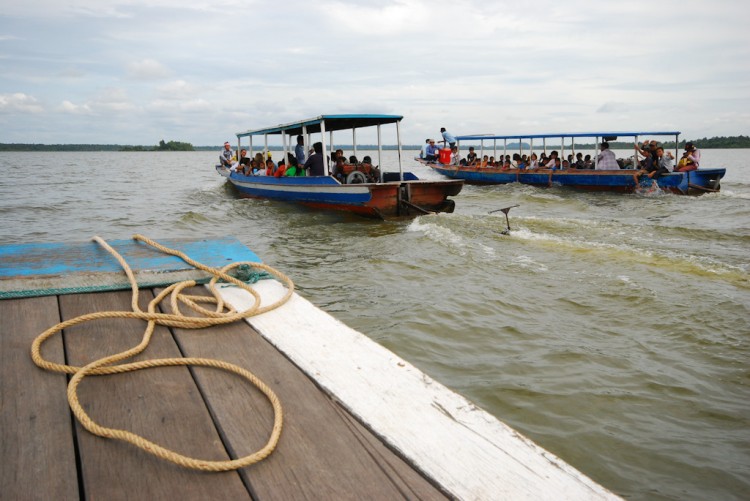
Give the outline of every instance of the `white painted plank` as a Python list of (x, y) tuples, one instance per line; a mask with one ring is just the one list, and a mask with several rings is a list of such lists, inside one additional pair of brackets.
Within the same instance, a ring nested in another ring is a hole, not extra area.
[[(598, 500), (619, 498), (566, 463), (461, 396), (431, 378), (393, 353), (329, 315), (295, 293), (293, 298), (279, 309), (248, 319), (252, 326), (385, 441), (448, 492), (461, 499)], [(253, 285), (267, 305), (284, 294), (283, 286), (274, 280), (265, 280)], [(253, 299), (247, 292), (233, 287), (224, 287), (221, 292), (226, 301), (239, 310), (247, 308)]]

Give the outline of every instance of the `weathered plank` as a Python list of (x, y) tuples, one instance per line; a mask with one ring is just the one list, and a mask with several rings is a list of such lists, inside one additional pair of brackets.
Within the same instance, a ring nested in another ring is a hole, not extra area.
[[(0, 499), (14, 500), (19, 499), (79, 499), (74, 444), (71, 434), (71, 417), (65, 395), (66, 375), (46, 373), (33, 364), (30, 355), (30, 347), (34, 338), (49, 327), (59, 322), (57, 301), (55, 297), (0, 301)], [(64, 363), (62, 339), (58, 338), (49, 342), (45, 347), (44, 353), (48, 359), (58, 363)]]
[[(187, 367), (151, 369), (117, 375), (85, 378), (79, 388), (80, 400), (92, 419), (105, 426), (130, 430), (182, 454), (201, 459), (222, 460), (228, 457), (208, 411)], [(92, 499), (248, 499), (249, 495), (237, 472), (204, 473), (186, 469), (161, 460), (126, 443), (94, 436), (77, 424), (76, 428), (81, 460), (81, 476), (86, 497)], [(70, 364), (77, 365), (135, 346), (141, 338), (146, 323), (136, 320), (99, 320), (65, 329), (65, 344)], [(64, 319), (95, 311), (130, 310), (130, 294), (125, 291), (65, 296), (60, 297), (61, 313)], [(148, 349), (135, 359), (180, 357), (180, 353), (168, 329), (158, 326)], [(140, 304), (144, 311), (152, 295), (149, 291), (142, 291)]]
[[(185, 355), (215, 358), (237, 364), (251, 371), (271, 386), (281, 400), (284, 410), (284, 429), (276, 451), (262, 462), (240, 471), (258, 499), (446, 499), (443, 494), (357, 423), (294, 365), (263, 339), (243, 321), (234, 324), (212, 328), (206, 332), (174, 329), (175, 336)], [(227, 441), (238, 456), (257, 450), (257, 443), (266, 441), (272, 422), (272, 411), (269, 403), (246, 389), (241, 390), (220, 373), (196, 368), (196, 378)], [(297, 335), (308, 335), (301, 331)]]
[[(612, 493), (461, 396), (448, 389), (393, 353), (345, 325), (295, 294), (284, 307), (247, 319), (253, 328), (295, 363), (357, 418), (450, 494), (460, 499), (566, 499), (587, 500), (620, 499)], [(277, 281), (265, 280), (253, 285), (267, 305), (283, 295), (283, 287)], [(239, 310), (246, 309), (252, 300), (248, 293), (237, 288), (223, 288), (220, 294)]]

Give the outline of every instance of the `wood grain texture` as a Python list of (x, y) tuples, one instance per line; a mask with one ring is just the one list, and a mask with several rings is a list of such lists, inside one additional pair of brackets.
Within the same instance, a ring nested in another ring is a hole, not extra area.
[[(59, 322), (57, 297), (49, 297), (0, 301), (0, 499), (17, 500), (79, 499), (71, 416), (65, 396), (67, 382), (65, 375), (47, 373), (33, 364), (30, 354), (30, 347), (34, 338), (49, 327)], [(62, 339), (58, 338), (46, 343), (44, 353), (48, 359), (58, 363), (64, 363)]]
[[(104, 426), (126, 429), (182, 454), (201, 459), (224, 460), (228, 457), (212, 419), (187, 367), (153, 368), (119, 375), (89, 377), (83, 380), (79, 388), (80, 401), (92, 419)], [(92, 499), (248, 499), (249, 495), (237, 472), (205, 473), (187, 469), (171, 464), (123, 442), (98, 437), (85, 430), (77, 422), (76, 427), (81, 459), (81, 474), (86, 497)], [(141, 339), (146, 323), (138, 320), (98, 320), (66, 329), (64, 336), (70, 364), (79, 365), (137, 345)], [(64, 319), (95, 311), (130, 310), (130, 293), (125, 291), (65, 296), (60, 297), (61, 311)], [(168, 329), (157, 326), (150, 346), (133, 360), (177, 357), (181, 355)], [(147, 302), (153, 297), (149, 291), (141, 292), (141, 308), (146, 309)]]
[[(353, 419), (335, 402), (326, 395), (304, 374), (244, 322), (213, 328), (206, 332), (175, 329), (175, 336), (186, 355), (215, 358), (237, 364), (253, 372), (276, 392), (284, 408), (284, 427), (278, 447), (269, 458), (240, 471), (258, 499), (446, 499), (442, 493)], [(272, 423), (271, 406), (258, 391), (245, 384), (240, 384), (218, 371), (195, 368), (196, 378), (227, 442), (236, 455), (244, 455), (252, 452), (266, 440)]]

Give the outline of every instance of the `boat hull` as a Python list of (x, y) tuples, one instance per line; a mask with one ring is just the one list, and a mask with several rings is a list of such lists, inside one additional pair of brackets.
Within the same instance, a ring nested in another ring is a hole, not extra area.
[(383, 219), (406, 217), (435, 212), (452, 212), (455, 204), (446, 197), (457, 195), (462, 189), (463, 181), (421, 181), (412, 174), (405, 172), (403, 181), (392, 181), (381, 183), (342, 184), (332, 177), (328, 176), (275, 177), (271, 176), (246, 176), (231, 172), (224, 167), (216, 166), (217, 171), (235, 187), (241, 197), (267, 199), (297, 203), (314, 208), (347, 211), (363, 216)]
[[(453, 179), (459, 179), (471, 184), (501, 184), (518, 183), (544, 187), (563, 186), (584, 190), (632, 193), (639, 187), (651, 186), (652, 181), (644, 176), (637, 185), (634, 176), (634, 171), (626, 169), (609, 171), (601, 170), (562, 170), (541, 169), (534, 171), (515, 169), (504, 170), (493, 168), (457, 167), (420, 161), (440, 174)], [(655, 183), (663, 190), (678, 194), (698, 194), (720, 191), (720, 179), (725, 175), (727, 169), (718, 168), (714, 169), (702, 169), (686, 172), (674, 172), (661, 176)]]

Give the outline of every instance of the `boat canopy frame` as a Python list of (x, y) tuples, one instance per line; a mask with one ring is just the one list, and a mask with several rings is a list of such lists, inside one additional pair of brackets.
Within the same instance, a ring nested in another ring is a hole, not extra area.
[[(287, 158), (291, 148), (291, 137), (302, 135), (306, 154), (310, 150), (311, 134), (320, 134), (324, 156), (327, 152), (326, 133), (329, 132), (330, 158), (333, 158), (334, 149), (333, 132), (343, 130), (352, 130), (352, 148), (356, 157), (356, 129), (377, 126), (378, 159), (381, 175), (380, 182), (383, 182), (381, 125), (395, 124), (398, 149), (398, 161), (400, 178), (403, 182), (402, 151), (402, 145), (400, 137), (400, 122), (404, 117), (400, 115), (374, 114), (330, 114), (278, 125), (245, 131), (236, 133), (238, 144), (238, 150), (242, 148), (241, 141), (246, 136), (249, 140), (249, 155), (252, 156), (253, 136), (264, 136), (264, 153), (268, 153), (268, 135), (280, 135), (282, 139), (283, 158)], [(325, 175), (330, 175), (330, 163), (324, 161)]]
[[(534, 139), (542, 139), (544, 152), (546, 153), (546, 140), (552, 138), (561, 140), (561, 148), (560, 159), (565, 157), (565, 138), (571, 138), (571, 150), (575, 155), (575, 138), (595, 138), (596, 148), (599, 144), (601, 139), (607, 141), (613, 141), (620, 137), (633, 137), (636, 145), (640, 136), (675, 136), (675, 158), (679, 158), (679, 136), (682, 132), (676, 131), (614, 131), (604, 132), (589, 132), (561, 133), (513, 135), (480, 134), (455, 136), (460, 149), (460, 141), (480, 141), (480, 158), (484, 157), (484, 140), (493, 140), (494, 156), (497, 157), (497, 140), (501, 138), (504, 142), (503, 156), (507, 155), (507, 143), (509, 139), (519, 141), (519, 154), (523, 154), (523, 145), (522, 140), (530, 140), (529, 155), (533, 152)], [(633, 156), (634, 160), (634, 165), (638, 165), (638, 155), (636, 151)], [(594, 163), (596, 167), (598, 155), (594, 155)]]

